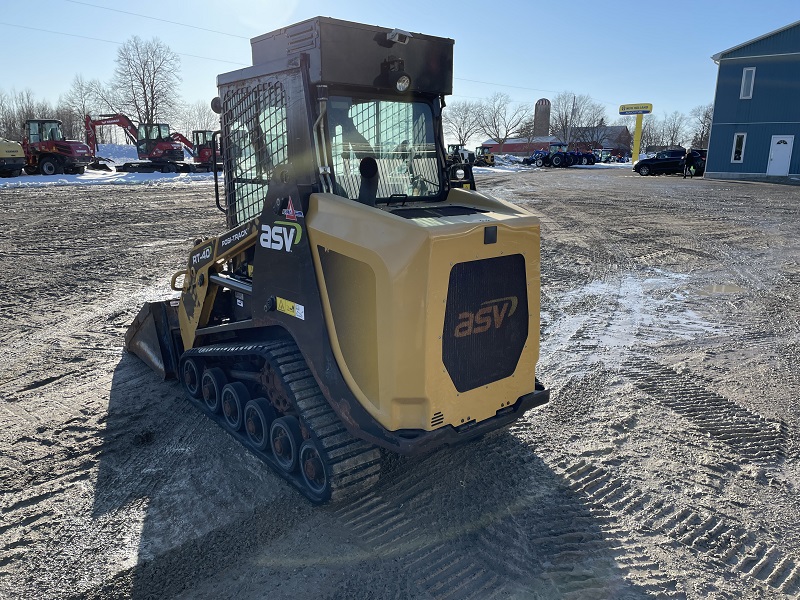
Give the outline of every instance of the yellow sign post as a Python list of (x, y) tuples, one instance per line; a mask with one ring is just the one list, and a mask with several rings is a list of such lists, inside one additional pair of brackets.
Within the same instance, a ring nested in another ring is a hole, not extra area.
[(652, 104), (648, 103), (640, 103), (638, 104), (633, 104), (621, 105), (619, 108), (619, 115), (636, 115), (636, 123), (635, 127), (632, 160), (635, 163), (639, 156), (642, 129), (643, 115), (652, 113)]

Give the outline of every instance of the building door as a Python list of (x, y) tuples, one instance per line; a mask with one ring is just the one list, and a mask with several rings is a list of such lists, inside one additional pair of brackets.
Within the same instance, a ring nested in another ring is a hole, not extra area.
[(767, 171), (767, 175), (776, 176), (788, 176), (793, 146), (794, 135), (786, 135), (784, 136), (772, 136), (771, 146)]

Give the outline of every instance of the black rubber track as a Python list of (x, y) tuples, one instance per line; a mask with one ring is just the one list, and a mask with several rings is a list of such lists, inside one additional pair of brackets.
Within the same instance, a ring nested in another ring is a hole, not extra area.
[[(279, 341), (257, 344), (223, 344), (191, 349), (182, 354), (180, 368), (189, 357), (200, 361), (203, 368), (221, 367), (227, 373), (229, 383), (237, 379), (229, 374), (234, 364), (267, 362), (279, 377), (291, 407), (286, 413), (296, 415), (308, 437), (317, 442), (330, 484), (329, 491), (319, 496), (306, 486), (300, 472), (286, 473), (279, 468), (271, 452), (258, 450), (248, 439), (245, 430), (235, 432), (227, 427), (221, 415), (210, 413), (198, 402), (193, 403), (243, 444), (247, 448), (272, 467), (275, 472), (294, 485), (313, 503), (335, 502), (364, 493), (378, 481), (381, 468), (381, 453), (377, 447), (356, 438), (348, 432), (325, 399), (298, 348), (293, 342)], [(252, 388), (254, 381), (241, 381)]]

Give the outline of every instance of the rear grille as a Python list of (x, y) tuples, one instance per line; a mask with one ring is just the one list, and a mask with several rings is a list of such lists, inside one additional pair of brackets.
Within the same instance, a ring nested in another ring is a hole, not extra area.
[(443, 413), (439, 412), (435, 412), (431, 420), (431, 427), (436, 427), (440, 425), (444, 422), (444, 418)]
[(513, 375), (528, 336), (528, 308), (525, 260), (522, 255), (516, 254), (502, 257), (459, 263), (451, 269), (442, 339), (442, 360), (458, 392), (464, 392)]

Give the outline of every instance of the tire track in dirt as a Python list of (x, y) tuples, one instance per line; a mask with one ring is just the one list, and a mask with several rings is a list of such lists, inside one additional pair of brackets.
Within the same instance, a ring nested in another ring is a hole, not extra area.
[(697, 383), (698, 378), (685, 376), (644, 356), (634, 357), (626, 366), (631, 370), (631, 379), (634, 385), (668, 408), (689, 419), (699, 430), (728, 445), (743, 458), (759, 465), (778, 467), (787, 456), (786, 447), (789, 429), (784, 421), (769, 420), (740, 406), (727, 398)]
[(642, 492), (604, 467), (581, 460), (572, 464), (562, 463), (558, 468), (569, 482), (570, 489), (585, 497), (593, 504), (616, 513), (642, 531), (663, 534), (695, 553), (709, 557), (725, 568), (736, 571), (788, 596), (795, 596), (800, 593), (800, 561), (795, 553), (781, 548), (779, 544), (761, 532), (756, 533), (749, 530), (735, 519), (718, 511), (672, 502), (665, 497)]
[(337, 510), (336, 515), (373, 553), (388, 558), (400, 559), (413, 574), (413, 583), (419, 591), (437, 599), (452, 598), (460, 600), (507, 597), (508, 591), (498, 577), (487, 570), (457, 542), (463, 533), (459, 531), (459, 524), (450, 522), (450, 531), (437, 532), (419, 511), (424, 506), (429, 506), (436, 492), (439, 469), (429, 469), (422, 475), (416, 469), (400, 468), (394, 473), (397, 477), (387, 486), (382, 486), (352, 504)]
[[(429, 461), (411, 461), (396, 468), (389, 478), (368, 496), (335, 512), (345, 528), (354, 532), (370, 554), (402, 562), (413, 573), (414, 583), (421, 594), (435, 599), (528, 598), (581, 600), (587, 598), (687, 598), (680, 585), (648, 554), (641, 540), (632, 537), (608, 511), (595, 509), (569, 487), (570, 481), (557, 475), (535, 457), (533, 449), (516, 436), (527, 428), (524, 424), (513, 427), (512, 433), (487, 436), (476, 447), (470, 446)], [(495, 496), (504, 500), (479, 503), (481, 511), (465, 514), (459, 495), (482, 496), (486, 482), (476, 485), (468, 470), (474, 469), (497, 478)], [(589, 377), (582, 391), (590, 394), (603, 385), (605, 377)], [(449, 507), (446, 513), (431, 513), (431, 504)]]

